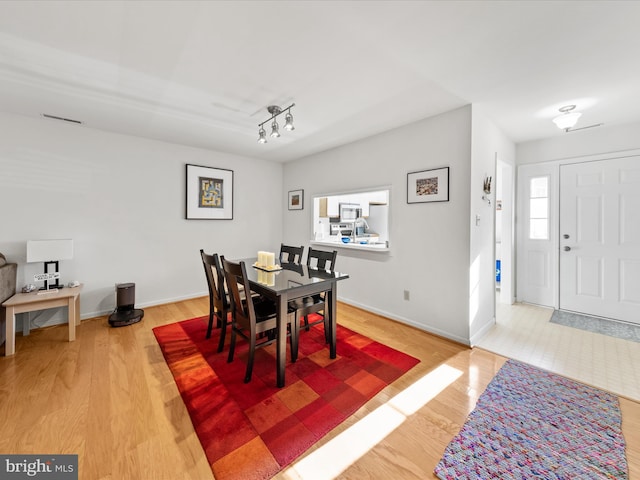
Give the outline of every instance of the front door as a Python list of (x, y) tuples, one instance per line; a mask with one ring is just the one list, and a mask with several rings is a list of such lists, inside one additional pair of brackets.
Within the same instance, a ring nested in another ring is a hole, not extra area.
[(559, 305), (561, 309), (610, 318), (640, 324), (640, 156), (564, 165), (560, 166), (560, 280)]

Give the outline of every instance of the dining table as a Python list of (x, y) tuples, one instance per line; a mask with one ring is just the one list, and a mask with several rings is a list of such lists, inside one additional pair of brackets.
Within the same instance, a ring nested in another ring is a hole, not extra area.
[(336, 319), (337, 283), (350, 277), (347, 273), (339, 272), (333, 272), (296, 263), (276, 263), (272, 269), (262, 268), (255, 266), (257, 258), (245, 258), (233, 261), (240, 262), (245, 262), (246, 271), (251, 290), (275, 301), (277, 320), (276, 339), (277, 387), (284, 387), (287, 342), (288, 308), (289, 301), (325, 293), (325, 302), (327, 307), (324, 314), (329, 320), (329, 352), (331, 360), (336, 358)]

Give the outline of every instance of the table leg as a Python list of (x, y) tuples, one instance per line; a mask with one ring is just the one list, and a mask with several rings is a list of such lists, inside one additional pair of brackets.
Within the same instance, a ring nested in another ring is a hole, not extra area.
[(287, 344), (287, 317), (288, 313), (287, 308), (287, 299), (286, 295), (281, 295), (277, 297), (277, 352), (277, 387), (280, 388), (285, 386), (285, 368)]
[(15, 355), (15, 330), (16, 322), (15, 311), (14, 307), (6, 307), (5, 334), (5, 356)]
[(337, 304), (336, 300), (337, 296), (337, 282), (333, 282), (331, 290), (327, 292), (329, 297), (330, 330), (330, 358), (335, 360), (336, 356), (337, 316)]
[(80, 315), (80, 297), (78, 294), (75, 298), (75, 320), (76, 326), (79, 326), (81, 322)]
[(69, 342), (75, 341), (76, 315), (76, 303), (74, 297), (69, 297), (68, 302), (68, 318), (69, 338)]

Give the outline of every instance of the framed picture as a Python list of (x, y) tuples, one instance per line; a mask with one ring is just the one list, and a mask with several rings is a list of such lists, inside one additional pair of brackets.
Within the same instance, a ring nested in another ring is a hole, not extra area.
[(443, 168), (407, 173), (407, 203), (415, 203), (440, 202), (449, 201), (449, 167)]
[(301, 190), (288, 191), (288, 210), (303, 210), (303, 200), (304, 192), (305, 191)]
[(186, 219), (233, 219), (233, 171), (231, 170), (186, 164)]

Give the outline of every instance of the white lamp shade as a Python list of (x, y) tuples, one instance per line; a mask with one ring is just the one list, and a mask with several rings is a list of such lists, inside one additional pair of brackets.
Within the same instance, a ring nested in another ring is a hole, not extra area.
[(553, 121), (557, 126), (557, 127), (561, 129), (565, 129), (572, 128), (577, 122), (582, 113), (578, 112), (572, 112), (574, 113), (569, 113), (561, 115), (553, 119)]
[(51, 239), (49, 240), (29, 240), (27, 243), (27, 263), (54, 261), (72, 259), (73, 257), (73, 239)]

